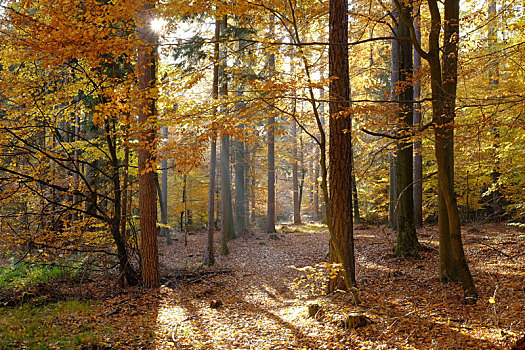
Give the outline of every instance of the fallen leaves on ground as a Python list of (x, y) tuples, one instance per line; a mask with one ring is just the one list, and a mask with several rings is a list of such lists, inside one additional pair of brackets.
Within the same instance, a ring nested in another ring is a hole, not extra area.
[[(217, 256), (215, 267), (202, 268), (206, 238), (204, 231), (188, 236), (188, 246), (184, 245), (182, 235), (172, 246), (160, 243), (163, 287), (153, 291), (138, 288), (112, 293), (96, 302), (88, 320), (84, 314), (83, 320), (96, 336), (98, 329), (105, 329), (103, 344), (119, 349), (431, 349), (509, 349), (525, 331), (525, 234), (516, 228), (500, 225), (488, 225), (464, 228), (465, 251), (481, 298), (474, 306), (463, 304), (461, 287), (455, 283), (440, 283), (438, 269), (438, 232), (434, 227), (420, 230), (420, 241), (426, 248), (418, 260), (399, 260), (392, 255), (392, 245), (395, 240), (395, 234), (381, 228), (359, 228), (355, 233), (360, 306), (352, 305), (350, 295), (341, 291), (324, 296), (321, 279), (313, 271), (323, 265), (328, 253), (328, 234), (322, 226), (284, 226), (275, 240), (262, 233), (252, 233), (229, 242), (230, 253), (227, 257)], [(367, 325), (355, 329), (344, 327), (344, 318), (351, 313), (361, 314), (369, 321)], [(309, 318), (309, 306), (314, 302), (322, 309)]]

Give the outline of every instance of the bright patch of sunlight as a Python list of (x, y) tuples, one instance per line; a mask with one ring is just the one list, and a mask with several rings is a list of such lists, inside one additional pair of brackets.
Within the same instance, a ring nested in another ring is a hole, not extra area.
[(151, 28), (154, 32), (158, 33), (162, 31), (166, 23), (167, 23), (166, 20), (165, 20), (161, 18), (156, 18), (151, 21)]

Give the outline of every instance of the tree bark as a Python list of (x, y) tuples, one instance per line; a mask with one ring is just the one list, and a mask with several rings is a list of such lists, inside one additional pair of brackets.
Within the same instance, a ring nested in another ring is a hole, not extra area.
[(329, 105), (330, 113), (329, 128), (330, 132), (329, 145), (329, 157), (330, 165), (329, 169), (330, 195), (328, 220), (333, 231), (335, 241), (331, 239), (329, 258), (331, 262), (342, 263), (346, 276), (350, 280), (345, 282), (344, 278), (340, 275), (330, 280), (328, 288), (329, 292), (339, 289), (346, 289), (349, 285), (356, 286), (352, 211), (351, 160), (351, 131), (351, 117), (348, 110), (350, 103), (350, 91), (348, 53), (348, 49), (346, 45), (348, 41), (348, 4), (346, 0), (330, 0), (329, 29), (329, 74), (331, 78), (329, 86), (330, 92), (330, 100)]
[[(427, 0), (431, 17), (431, 27), (429, 33), (428, 52), (426, 52), (418, 45), (413, 26), (410, 34), (412, 42), (422, 57), (428, 61), (430, 67), (434, 131), (435, 139), (435, 153), (438, 169), (438, 185), (441, 196), (440, 203), (440, 259), (451, 252), (441, 251), (450, 247), (453, 258), (464, 293), (466, 302), (471, 302), (477, 299), (478, 295), (465, 256), (462, 242), (459, 215), (454, 187), (454, 162), (453, 158), (454, 134), (454, 126), (457, 83), (459, 31), (459, 0), (444, 0), (444, 20), (442, 21), (439, 6), (437, 0)], [(440, 48), (440, 34), (442, 22), (444, 27), (444, 47)], [(396, 6), (400, 10), (402, 6), (399, 0), (395, 0)], [(443, 64), (441, 64), (440, 50), (443, 50)], [(442, 242), (450, 242), (450, 246), (441, 246)], [(445, 265), (446, 261), (440, 260), (440, 268)], [(407, 19), (403, 18), (407, 26), (412, 24)]]
[[(423, 177), (422, 154), (422, 145), (421, 136), (416, 135), (414, 141), (414, 212), (415, 223), (416, 227), (423, 227)], [(421, 80), (419, 72), (421, 68), (421, 57), (415, 49), (413, 54), (414, 58), (414, 99), (415, 103), (414, 108), (414, 115), (413, 124), (416, 128), (421, 126), (422, 120), (421, 103), (419, 101), (421, 97)], [(416, 39), (420, 45), (421, 41), (420, 17), (418, 8), (417, 15), (414, 20), (414, 24), (416, 35)]]
[(160, 286), (159, 273), (158, 246), (156, 231), (156, 195), (155, 184), (156, 162), (155, 156), (156, 140), (156, 127), (154, 123), (155, 115), (155, 99), (150, 96), (151, 90), (155, 84), (157, 37), (149, 27), (148, 14), (153, 7), (149, 2), (143, 8), (137, 19), (137, 26), (136, 33), (141, 43), (138, 53), (137, 65), (138, 85), (142, 95), (138, 110), (139, 133), (138, 131), (140, 146), (138, 152), (139, 196), (140, 223), (142, 238), (142, 280), (145, 288), (156, 288)]
[(212, 266), (215, 262), (214, 251), (214, 210), (215, 202), (214, 204), (215, 181), (216, 157), (216, 138), (213, 134), (211, 139), (210, 162), (210, 169), (208, 201), (208, 216), (207, 239), (207, 244), (204, 264), (208, 266)]
[[(396, 136), (405, 137), (397, 141), (396, 167), (396, 192), (397, 242), (393, 252), (399, 257), (418, 257), (420, 245), (417, 238), (414, 215), (413, 182), (413, 144), (411, 136), (411, 129), (413, 122), (413, 81), (412, 46), (409, 41), (400, 41), (397, 45), (397, 73), (398, 83), (393, 87), (398, 96), (397, 124)], [(407, 25), (402, 21), (398, 21), (397, 37), (409, 37), (410, 33)], [(412, 21), (412, 6), (410, 0), (402, 9), (403, 15), (408, 21)]]
[[(160, 236), (166, 237), (166, 241), (168, 245), (172, 244), (170, 232), (168, 225), (168, 208), (167, 210), (168, 202), (168, 160), (165, 154), (161, 161), (161, 181), (160, 188), (161, 190), (159, 195), (161, 214), (161, 221)], [(162, 127), (163, 138), (167, 140), (168, 134), (168, 127)]]
[[(397, 187), (397, 161), (395, 152), (391, 152), (389, 164), (389, 226), (396, 230), (397, 228), (397, 196), (398, 192)], [(399, 42), (396, 40), (391, 40), (391, 99), (396, 102), (400, 99), (395, 88), (399, 81)], [(397, 10), (394, 10), (392, 15), (393, 19), (393, 36), (398, 36), (399, 18)]]
[[(222, 212), (221, 221), (221, 254), (226, 256), (229, 252), (225, 242), (236, 237), (234, 229), (232, 197), (230, 173), (230, 135), (224, 134), (221, 138), (221, 151), (220, 155), (221, 177), (221, 208)], [(225, 44), (223, 44), (221, 59), (222, 63), (219, 68), (220, 85), (219, 90), (219, 95), (221, 99), (225, 99), (228, 94), (228, 79), (226, 71), (227, 62), (226, 60), (227, 54)], [(225, 31), (227, 27), (227, 18), (225, 14), (221, 21), (221, 32)], [(222, 106), (222, 112), (226, 112), (226, 108)]]
[(297, 225), (297, 224), (301, 224), (300, 206), (299, 195), (299, 189), (298, 166), (298, 161), (297, 138), (297, 126), (295, 121), (292, 121), (292, 139), (293, 144), (292, 149), (292, 180), (293, 202), (293, 223)]
[[(266, 227), (266, 232), (272, 236), (277, 232), (275, 226), (276, 203), (275, 192), (275, 122), (276, 124), (275, 116), (275, 112), (273, 108), (269, 107), (268, 129), (267, 140), (267, 158), (268, 162), (267, 189), (267, 204)], [(275, 53), (270, 53), (268, 59), (269, 76), (272, 77), (275, 73)], [(273, 26), (270, 31), (273, 32)]]
[[(215, 191), (216, 169), (216, 145), (217, 139), (215, 131), (215, 125), (213, 120), (212, 127), (212, 131), (210, 153), (209, 189), (208, 198), (208, 216), (207, 239), (207, 244), (204, 265), (211, 266), (215, 264), (214, 248), (214, 241), (215, 219), (214, 213), (215, 207)], [(219, 42), (220, 36), (220, 20), (216, 17), (215, 25), (214, 64), (212, 90), (212, 97), (216, 103), (219, 97), (219, 73), (220, 51), (220, 46)], [(213, 117), (215, 120), (217, 108), (214, 106)]]

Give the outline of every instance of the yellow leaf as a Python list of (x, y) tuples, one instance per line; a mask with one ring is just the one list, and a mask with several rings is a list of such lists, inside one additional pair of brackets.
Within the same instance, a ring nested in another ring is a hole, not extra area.
[(489, 303), (494, 304), (495, 304), (495, 299), (492, 297), (489, 298)]

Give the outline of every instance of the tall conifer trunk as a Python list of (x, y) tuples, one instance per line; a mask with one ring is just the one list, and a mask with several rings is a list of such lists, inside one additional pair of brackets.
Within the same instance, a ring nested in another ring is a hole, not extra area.
[(154, 124), (155, 108), (155, 99), (150, 96), (155, 83), (157, 39), (155, 33), (151, 30), (149, 20), (149, 13), (154, 6), (147, 2), (138, 18), (136, 32), (141, 44), (138, 53), (137, 65), (138, 87), (141, 93), (141, 99), (138, 110), (139, 134), (140, 146), (138, 152), (139, 199), (140, 219), (140, 225), (142, 237), (142, 280), (145, 288), (155, 288), (160, 285), (159, 274), (158, 245), (156, 231), (156, 192), (155, 183), (156, 165), (155, 153), (157, 128)]
[[(231, 190), (230, 167), (230, 137), (228, 134), (224, 134), (221, 138), (221, 151), (220, 155), (221, 177), (221, 208), (222, 212), (221, 219), (221, 232), (222, 236), (221, 241), (221, 254), (225, 255), (228, 254), (228, 249), (226, 245), (226, 240), (230, 240), (236, 237), (233, 219), (232, 192)], [(226, 99), (228, 95), (228, 80), (226, 68), (227, 66), (227, 54), (226, 45), (224, 42), (221, 57), (222, 62), (219, 71), (220, 82), (219, 87), (219, 95), (222, 99)], [(221, 32), (225, 31), (227, 27), (227, 17), (225, 14), (221, 21)], [(221, 111), (226, 112), (226, 107), (223, 106)]]
[(356, 286), (352, 213), (351, 158), (351, 131), (351, 119), (348, 109), (350, 105), (350, 93), (348, 51), (346, 44), (348, 40), (348, 4), (346, 0), (330, 0), (329, 29), (329, 57), (330, 95), (329, 108), (330, 112), (329, 127), (330, 132), (329, 145), (329, 159), (330, 163), (329, 172), (330, 195), (327, 212), (327, 219), (333, 233), (331, 237), (329, 258), (331, 262), (341, 263), (348, 281), (346, 281), (340, 276), (329, 281), (328, 291), (346, 288), (350, 285)]

